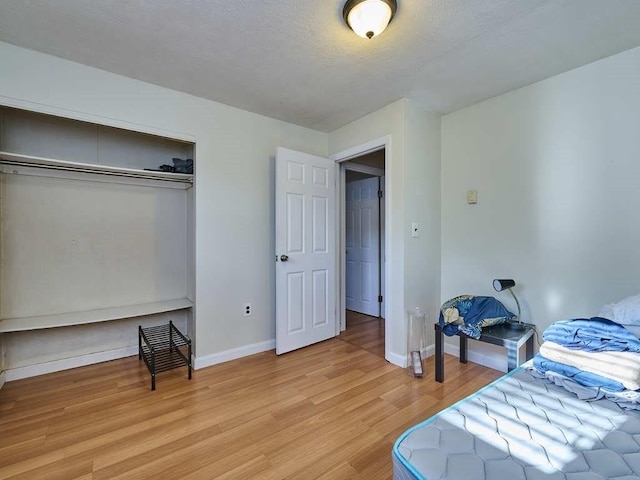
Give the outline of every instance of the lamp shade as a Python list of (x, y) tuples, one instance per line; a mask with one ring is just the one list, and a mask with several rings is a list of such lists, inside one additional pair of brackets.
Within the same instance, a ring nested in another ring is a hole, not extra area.
[(494, 279), (493, 282), (493, 286), (495, 290), (499, 292), (505, 289), (507, 289), (511, 288), (515, 286), (515, 281), (512, 279)]
[(346, 22), (353, 31), (358, 35), (364, 38), (371, 38), (378, 35), (384, 31), (394, 16), (397, 8), (397, 4), (396, 0), (348, 0), (345, 5), (343, 11), (343, 15)]

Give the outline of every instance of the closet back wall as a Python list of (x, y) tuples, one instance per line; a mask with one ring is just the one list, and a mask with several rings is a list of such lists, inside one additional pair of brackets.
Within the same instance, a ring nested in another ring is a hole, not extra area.
[(98, 164), (120, 167), (157, 169), (163, 163), (171, 164), (172, 157), (193, 158), (193, 144), (101, 125), (11, 108), (0, 107), (0, 147), (3, 151), (75, 162)]
[(187, 267), (187, 208), (185, 190), (158, 188), (36, 176), (6, 174), (4, 178), (3, 231), (4, 264), (2, 270), (2, 318), (38, 316), (155, 302), (186, 297)]

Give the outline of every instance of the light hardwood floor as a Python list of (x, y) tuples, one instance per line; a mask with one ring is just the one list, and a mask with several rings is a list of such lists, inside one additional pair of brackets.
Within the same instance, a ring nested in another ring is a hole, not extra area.
[[(158, 374), (157, 390), (151, 393), (147, 369), (133, 357), (7, 383), (0, 391), (0, 479), (97, 479), (309, 479), (390, 479), (392, 475), (391, 449), (394, 441), (405, 429), (435, 413), (500, 376), (499, 372), (471, 363), (462, 366), (455, 357), (446, 357), (447, 380), (443, 385), (433, 381), (433, 357), (427, 361), (425, 378), (416, 380), (378, 355), (338, 338), (278, 357), (272, 351), (196, 371), (191, 382), (186, 379), (186, 368)], [(379, 331), (377, 322), (368, 326)]]
[(385, 354), (385, 326), (384, 319), (371, 316), (348, 310), (346, 312), (346, 330), (340, 334), (341, 339), (351, 344), (364, 349), (383, 358)]

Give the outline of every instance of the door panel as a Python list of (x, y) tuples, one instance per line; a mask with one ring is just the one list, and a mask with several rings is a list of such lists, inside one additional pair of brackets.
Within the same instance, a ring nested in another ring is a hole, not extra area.
[(313, 205), (312, 220), (313, 230), (312, 234), (313, 242), (313, 253), (327, 253), (329, 228), (328, 227), (328, 199), (314, 196), (312, 199)]
[(333, 337), (336, 333), (336, 239), (335, 182), (337, 167), (331, 160), (278, 147), (276, 162), (276, 353), (280, 354)]
[(304, 326), (303, 322), (304, 314), (304, 303), (303, 299), (304, 293), (304, 274), (301, 272), (292, 272), (287, 275), (287, 291), (288, 295), (287, 300), (287, 317), (288, 323), (287, 333), (291, 334), (302, 331)]
[(326, 325), (329, 323), (329, 307), (327, 303), (329, 297), (328, 294), (328, 279), (329, 275), (327, 270), (317, 270), (312, 273), (313, 283), (313, 323), (314, 327), (318, 327)]
[(304, 213), (304, 196), (296, 194), (287, 194), (287, 246), (286, 251), (289, 253), (304, 253), (304, 233), (303, 229), (304, 221), (303, 217)]

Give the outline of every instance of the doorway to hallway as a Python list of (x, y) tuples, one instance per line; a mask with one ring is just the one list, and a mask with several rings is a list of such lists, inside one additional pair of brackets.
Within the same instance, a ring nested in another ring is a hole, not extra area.
[(351, 159), (344, 163), (345, 173), (345, 202), (342, 207), (345, 215), (345, 329), (341, 335), (342, 339), (382, 357), (385, 356), (385, 316), (384, 300), (385, 258), (384, 254), (385, 204), (384, 192), (385, 168), (385, 149), (380, 149)]
[(380, 249), (379, 276), (380, 307), (379, 314), (383, 324), (377, 331), (384, 334), (384, 355), (386, 360), (401, 367), (405, 362), (405, 358), (390, 350), (392, 337), (402, 328), (401, 321), (403, 317), (391, 315), (392, 306), (397, 304), (396, 297), (402, 292), (390, 290), (390, 279), (397, 273), (397, 266), (400, 262), (391, 261), (399, 255), (392, 248), (393, 241), (390, 234), (392, 222), (390, 199), (393, 195), (392, 183), (393, 171), (393, 159), (391, 153), (391, 136), (387, 135), (344, 150), (330, 157), (340, 164), (339, 191), (339, 201), (340, 219), (338, 259), (340, 284), (338, 289), (340, 324), (338, 333), (346, 330), (347, 326), (346, 317), (348, 308), (346, 304), (346, 265), (348, 254), (346, 235), (346, 178), (349, 171), (365, 174), (365, 178), (373, 176), (378, 177), (381, 192), (379, 198), (380, 218), (379, 227)]

